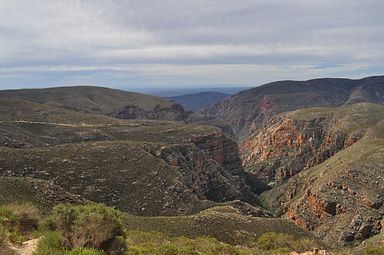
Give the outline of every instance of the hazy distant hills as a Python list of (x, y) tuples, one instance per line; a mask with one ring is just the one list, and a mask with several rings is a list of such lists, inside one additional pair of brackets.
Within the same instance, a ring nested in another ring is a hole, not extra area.
[(164, 98), (137, 93), (107, 88), (90, 86), (77, 86), (73, 87), (63, 87), (40, 89), (33, 89), (11, 90), (0, 91), (0, 97), (19, 99), (36, 103), (44, 104), (79, 112), (90, 114), (105, 115), (125, 119), (155, 119), (182, 120), (186, 118), (186, 113), (181, 105), (172, 102)]
[(208, 85), (203, 87), (201, 86), (197, 87), (197, 86), (193, 87), (185, 86), (170, 87), (150, 88), (126, 88), (125, 90), (129, 91), (133, 91), (145, 94), (167, 98), (168, 97), (180, 96), (192, 94), (196, 94), (202, 92), (210, 92), (212, 91), (232, 95), (244, 90), (250, 89), (252, 87), (241, 87), (234, 85), (230, 85), (223, 87), (217, 86), (213, 87)]
[(223, 99), (228, 96), (229, 96), (229, 94), (221, 93), (219, 92), (210, 91), (206, 92), (202, 92), (194, 94), (190, 94), (170, 97), (172, 100), (182, 105), (187, 109), (195, 112), (207, 107), (211, 106), (214, 103)]

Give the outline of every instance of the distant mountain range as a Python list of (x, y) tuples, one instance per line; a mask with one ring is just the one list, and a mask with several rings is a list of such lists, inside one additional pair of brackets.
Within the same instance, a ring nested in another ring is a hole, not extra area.
[(200, 113), (209, 119), (214, 118), (229, 125), (236, 136), (243, 139), (250, 131), (255, 130), (261, 127), (268, 121), (270, 117), (279, 113), (290, 111), (302, 108), (340, 106), (347, 104), (360, 103), (364, 102), (371, 103), (384, 103), (384, 76), (376, 76), (357, 80), (347, 79), (327, 78), (304, 81), (279, 81), (266, 84), (250, 89), (242, 91), (214, 104)]
[(185, 108), (194, 112), (198, 111), (202, 109), (210, 106), (214, 103), (221, 100), (230, 95), (230, 94), (221, 93), (219, 92), (209, 91), (207, 92), (200, 92), (195, 94), (191, 94), (178, 96), (170, 97), (170, 99), (184, 106)]
[(229, 86), (223, 87), (216, 86), (216, 87), (207, 86), (205, 87), (192, 87), (181, 86), (177, 87), (172, 87), (166, 88), (168, 87), (156, 88), (126, 88), (125, 90), (131, 91), (135, 91), (141, 93), (157, 96), (162, 97), (170, 97), (186, 95), (190, 94), (194, 94), (202, 92), (217, 92), (231, 95), (250, 88), (250, 87)]
[(8, 90), (0, 91), (0, 97), (24, 100), (31, 102), (53, 106), (87, 114), (104, 115), (110, 116), (122, 119), (151, 119), (182, 120), (186, 119), (187, 115), (182, 106), (164, 98), (132, 92), (114, 89), (92, 86), (75, 86), (73, 87), (61, 87), (41, 89), (32, 89)]

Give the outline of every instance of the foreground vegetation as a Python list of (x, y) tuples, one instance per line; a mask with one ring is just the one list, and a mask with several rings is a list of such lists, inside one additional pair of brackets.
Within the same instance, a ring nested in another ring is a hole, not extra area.
[[(112, 208), (97, 204), (79, 205), (57, 205), (48, 216), (41, 216), (40, 211), (30, 204), (15, 204), (0, 207), (0, 254), (15, 254), (4, 245), (16, 245), (30, 239), (39, 238), (38, 244), (33, 255), (162, 255), (196, 255), (200, 254), (209, 255), (258, 255), (291, 254), (292, 251), (299, 252), (308, 251), (319, 247), (318, 243), (308, 238), (298, 238), (288, 234), (270, 232), (262, 235), (246, 246), (236, 246), (221, 242), (214, 238), (201, 236), (196, 238), (190, 238), (183, 236), (172, 237), (161, 232), (130, 230), (124, 229), (123, 214)], [(384, 254), (384, 247), (367, 246), (358, 250), (347, 250), (333, 253), (342, 255), (347, 254), (377, 255)]]

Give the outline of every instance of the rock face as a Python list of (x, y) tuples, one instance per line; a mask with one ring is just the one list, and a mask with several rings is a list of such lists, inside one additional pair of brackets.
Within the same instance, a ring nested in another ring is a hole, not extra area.
[(342, 187), (336, 187), (332, 188), (325, 186), (321, 187), (320, 190), (314, 191), (310, 188), (307, 189), (304, 195), (299, 196), (299, 199), (292, 197), (293, 201), (289, 199), (284, 203), (285, 217), (294, 221), (302, 228), (310, 230), (325, 241), (329, 242), (333, 239), (337, 238), (332, 245), (345, 245), (358, 244), (362, 241), (381, 232), (381, 227), (380, 222), (382, 218), (383, 208), (377, 206), (376, 208), (365, 205), (365, 196), (349, 194), (347, 196), (344, 191), (348, 189), (346, 185), (339, 185)]
[[(277, 125), (272, 125), (270, 130), (274, 130), (270, 137), (279, 137), (284, 145), (277, 148), (272, 144), (273, 152), (278, 152), (276, 162), (287, 157), (292, 157), (291, 162), (296, 156), (306, 159), (314, 164), (287, 178), (284, 182), (276, 183), (272, 189), (261, 194), (261, 199), (274, 209), (276, 213), (294, 221), (302, 228), (310, 230), (318, 237), (334, 246), (343, 245), (357, 245), (366, 239), (379, 233), (382, 228), (381, 223), (384, 213), (384, 190), (381, 184), (384, 180), (383, 169), (384, 136), (382, 121), (384, 114), (384, 106), (373, 104), (356, 104), (345, 106), (337, 110), (327, 110), (323, 112), (318, 109), (312, 110), (308, 109), (289, 114)], [(303, 125), (283, 125), (284, 131), (277, 131), (283, 122), (291, 123), (293, 116)], [(296, 155), (298, 150), (295, 146), (310, 146), (311, 150), (307, 153)], [(311, 137), (307, 131), (318, 134), (316, 147), (307, 137)], [(300, 164), (292, 164), (282, 162), (293, 169)], [(312, 129), (310, 123), (318, 123)], [(268, 159), (262, 158), (268, 162), (275, 162)], [(262, 143), (266, 139), (261, 139)], [(292, 148), (291, 144), (295, 144)]]
[(213, 118), (220, 127), (222, 122), (229, 124), (231, 130), (238, 139), (242, 140), (265, 125), (276, 114), (303, 108), (323, 106), (340, 106), (346, 103), (349, 104), (367, 102), (384, 104), (384, 76), (370, 77), (358, 80), (340, 79), (319, 79), (304, 81), (280, 81), (267, 84), (251, 89), (243, 91), (237, 94), (224, 99), (201, 111), (201, 114), (208, 123), (214, 123)]
[(335, 123), (332, 114), (324, 114), (307, 119), (296, 118), (294, 114), (283, 114), (274, 118), (263, 128), (243, 141), (241, 144), (241, 152), (243, 165), (246, 170), (254, 174), (266, 183), (273, 182), (281, 182), (293, 176), (303, 170), (314, 166), (326, 160), (342, 149), (355, 143), (361, 136), (360, 132), (348, 134), (341, 130), (333, 130), (332, 127)]
[(241, 166), (237, 148), (237, 144), (228, 139), (221, 133), (212, 133), (214, 134), (190, 138), (193, 144), (186, 144), (170, 146), (165, 146), (150, 153), (164, 160), (170, 165), (178, 168), (181, 174), (179, 180), (184, 187), (173, 187), (174, 191), (178, 189), (183, 190), (187, 189), (198, 196), (200, 200), (209, 200), (217, 202), (222, 202), (236, 200), (240, 200), (255, 204), (256, 198), (251, 189), (243, 178), (246, 174)]

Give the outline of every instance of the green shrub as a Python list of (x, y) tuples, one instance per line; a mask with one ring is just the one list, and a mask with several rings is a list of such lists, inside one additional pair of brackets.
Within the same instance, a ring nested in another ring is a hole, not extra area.
[(4, 206), (0, 206), (0, 222), (8, 231), (12, 232), (16, 239), (16, 235), (25, 236), (37, 230), (40, 224), (41, 219), (39, 211), (34, 205), (26, 203), (28, 204), (16, 204)]
[(61, 234), (58, 232), (47, 232), (42, 239), (38, 242), (36, 251), (35, 251), (34, 255), (50, 255), (54, 254), (56, 255), (60, 255), (64, 254), (64, 246), (61, 239)]
[(101, 251), (93, 249), (87, 249), (79, 248), (72, 250), (66, 250), (62, 242), (61, 232), (47, 232), (44, 236), (39, 242), (37, 246), (37, 248), (34, 254), (35, 255), (105, 255), (105, 253)]
[(0, 225), (0, 244), (1, 244), (6, 240), (7, 236), (7, 232), (5, 228), (1, 225), (1, 222)]
[(264, 251), (271, 251), (274, 253), (283, 254), (288, 253), (291, 251), (301, 252), (311, 250), (318, 246), (314, 241), (307, 238), (296, 239), (294, 236), (282, 233), (269, 232), (261, 236), (257, 241), (256, 246), (260, 249)]
[(107, 249), (109, 255), (113, 255), (126, 254), (127, 250), (127, 243), (124, 237), (122, 236), (118, 236), (114, 238), (114, 239), (111, 243)]
[(366, 255), (384, 255), (384, 247), (366, 247), (364, 251)]
[[(251, 255), (252, 253), (250, 249), (237, 247), (222, 243), (213, 238), (205, 237), (199, 237), (195, 239), (184, 237), (170, 237), (164, 234), (155, 232), (127, 231), (126, 236), (129, 249), (127, 253), (129, 255), (200, 255), (214, 255), (218, 254), (223, 255)], [(254, 253), (258, 255), (262, 253)]]
[(148, 244), (160, 246), (160, 245), (169, 241), (169, 237), (162, 233), (150, 231), (151, 232), (137, 231), (126, 231), (126, 239), (128, 243), (128, 244), (135, 245), (143, 245)]
[(67, 251), (63, 254), (66, 255), (105, 255), (105, 253), (99, 250), (91, 249), (87, 249), (79, 248), (71, 251)]
[(105, 251), (109, 254), (114, 255), (124, 254), (126, 250), (126, 242), (122, 241), (123, 233), (121, 215), (117, 210), (101, 205), (92, 204), (90, 205), (79, 205), (75, 206), (59, 205), (54, 208), (50, 224), (55, 229), (61, 231), (63, 244), (68, 250), (79, 248), (92, 248)]
[(261, 249), (266, 251), (271, 250), (273, 250), (281, 248), (290, 248), (292, 243), (294, 242), (294, 238), (292, 236), (285, 234), (271, 232), (263, 235), (257, 240), (257, 246)]
[(9, 237), (8, 237), (10, 242), (12, 243), (21, 245), (23, 242), (27, 240), (27, 238), (26, 238), (17, 231), (11, 231)]

